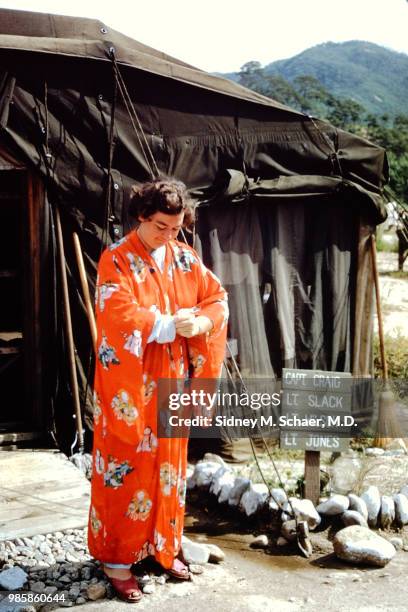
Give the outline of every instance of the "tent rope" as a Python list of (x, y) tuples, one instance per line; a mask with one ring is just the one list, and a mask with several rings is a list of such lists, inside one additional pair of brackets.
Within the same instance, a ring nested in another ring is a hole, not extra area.
[(135, 133), (139, 142), (140, 147), (150, 172), (151, 178), (157, 177), (160, 173), (153, 154), (142, 125), (135, 108), (118, 65), (115, 54), (115, 50), (112, 46), (110, 49), (110, 56), (113, 64), (115, 77), (122, 97), (128, 113)]

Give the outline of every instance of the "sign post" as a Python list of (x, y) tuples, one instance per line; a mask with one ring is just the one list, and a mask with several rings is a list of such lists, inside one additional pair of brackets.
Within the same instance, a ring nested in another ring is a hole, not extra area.
[(346, 431), (349, 435), (351, 425), (353, 420), (350, 414), (351, 408), (352, 375), (347, 373), (317, 370), (283, 369), (282, 376), (282, 401), (281, 420), (285, 423), (281, 427), (280, 439), (282, 448), (301, 449), (305, 450), (305, 497), (311, 500), (314, 504), (318, 503), (320, 492), (320, 454), (322, 450), (337, 452), (348, 449), (349, 439), (343, 436)]

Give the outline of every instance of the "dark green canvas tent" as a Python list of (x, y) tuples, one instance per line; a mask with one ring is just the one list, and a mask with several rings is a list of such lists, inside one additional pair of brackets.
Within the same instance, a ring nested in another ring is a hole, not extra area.
[[(60, 281), (56, 265), (55, 210), (60, 210), (64, 235), (81, 397), (88, 415), (92, 409), (87, 400), (92, 369), (91, 344), (72, 246), (72, 231), (79, 233), (91, 289), (94, 285), (97, 264), (103, 245), (129, 231), (127, 206), (131, 184), (148, 179), (153, 170), (182, 179), (199, 201), (195, 245), (208, 265), (220, 276), (230, 294), (231, 316), (229, 335), (234, 340), (241, 369), (246, 374), (279, 375), (283, 366), (366, 372), (370, 369), (372, 290), (367, 239), (374, 226), (384, 218), (382, 187), (388, 175), (385, 152), (369, 142), (304, 115), (231, 82), (206, 73), (137, 42), (92, 20), (0, 9), (0, 199), (3, 215), (0, 280), (3, 284), (0, 329), (2, 403), (1, 426), (4, 432), (48, 432), (73, 413), (62, 322)], [(74, 435), (65, 428), (63, 438), (70, 441)]]

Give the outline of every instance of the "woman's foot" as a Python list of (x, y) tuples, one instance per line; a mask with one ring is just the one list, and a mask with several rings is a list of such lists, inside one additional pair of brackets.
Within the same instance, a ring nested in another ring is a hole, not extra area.
[(190, 580), (190, 573), (187, 565), (186, 565), (179, 559), (175, 557), (173, 564), (171, 568), (166, 570), (169, 575), (177, 579), (182, 580)]
[(120, 598), (126, 601), (136, 603), (142, 598), (142, 594), (135, 576), (131, 573), (130, 569), (111, 568), (104, 566), (104, 572), (116, 593)]

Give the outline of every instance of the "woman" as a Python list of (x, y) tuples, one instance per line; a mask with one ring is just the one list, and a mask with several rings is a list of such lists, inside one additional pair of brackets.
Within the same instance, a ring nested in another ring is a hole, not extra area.
[(103, 562), (105, 572), (119, 596), (129, 601), (138, 601), (142, 595), (130, 570), (131, 565), (152, 554), (171, 576), (184, 580), (189, 578), (188, 567), (178, 558), (183, 528), (187, 454), (187, 438), (157, 438), (157, 391), (159, 378), (171, 379), (189, 376), (214, 379), (219, 377), (224, 356), (228, 312), (226, 294), (215, 275), (205, 267), (194, 249), (175, 240), (180, 230), (193, 222), (193, 205), (183, 184), (172, 179), (158, 179), (134, 189), (130, 212), (138, 222), (137, 228), (104, 252), (99, 263), (96, 302), (98, 336), (94, 396), (94, 466), (88, 540), (91, 554)]

